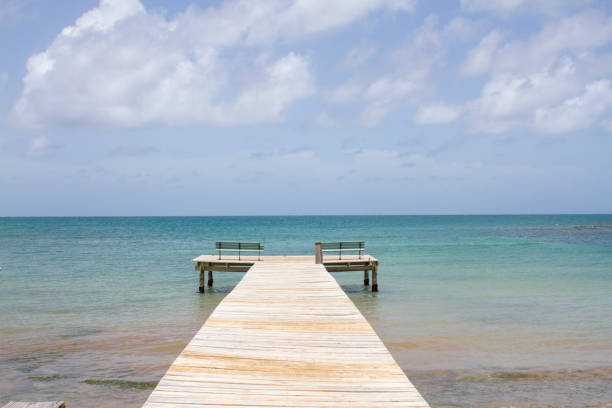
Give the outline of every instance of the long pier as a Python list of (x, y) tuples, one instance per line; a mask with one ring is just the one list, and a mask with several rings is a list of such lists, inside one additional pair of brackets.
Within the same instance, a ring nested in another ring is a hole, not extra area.
[(284, 263), (277, 260), (254, 262), (238, 285), (220, 303), (202, 327), (170, 367), (143, 406), (147, 408), (238, 407), (430, 407), (405, 375), (370, 325), (322, 264), (307, 260), (287, 259)]

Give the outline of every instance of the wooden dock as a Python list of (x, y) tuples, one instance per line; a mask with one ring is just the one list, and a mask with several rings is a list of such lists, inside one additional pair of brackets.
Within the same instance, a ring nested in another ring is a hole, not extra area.
[(313, 260), (277, 259), (254, 262), (236, 288), (223, 299), (202, 327), (174, 362), (144, 404), (145, 408), (240, 407), (425, 407), (429, 406), (402, 371), (370, 325), (322, 264), (315, 264)]
[[(267, 263), (316, 263), (316, 256), (266, 256), (263, 261), (257, 259), (257, 257), (248, 257), (241, 259), (234, 257), (226, 257), (222, 259), (215, 255), (201, 255), (191, 260), (196, 264), (194, 268), (200, 272), (200, 282), (199, 289), (200, 293), (204, 293), (205, 289), (205, 272), (208, 271), (208, 287), (213, 286), (214, 279), (213, 272), (246, 272), (255, 264), (264, 262)], [(378, 260), (370, 255), (354, 256), (346, 256), (342, 259), (331, 257), (324, 258), (320, 262), (328, 272), (364, 271), (364, 278), (363, 282), (367, 287), (370, 283), (369, 273), (371, 270), (372, 276), (372, 292), (378, 291), (378, 282), (377, 278), (378, 264)]]

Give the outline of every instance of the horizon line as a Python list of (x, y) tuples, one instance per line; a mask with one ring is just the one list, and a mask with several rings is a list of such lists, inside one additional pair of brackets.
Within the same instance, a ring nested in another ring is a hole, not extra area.
[(373, 214), (274, 214), (225, 214), (203, 215), (0, 215), (0, 218), (198, 218), (215, 217), (219, 218), (226, 217), (320, 217), (361, 217), (384, 216), (567, 216), (590, 215), (612, 215), (612, 211), (608, 212), (576, 212), (544, 213), (429, 213), (419, 214), (415, 213), (395, 214), (391, 213)]

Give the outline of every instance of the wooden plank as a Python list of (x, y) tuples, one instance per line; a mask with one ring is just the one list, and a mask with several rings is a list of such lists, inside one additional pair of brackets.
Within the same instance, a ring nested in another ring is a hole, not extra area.
[[(285, 263), (306, 262), (315, 263), (315, 255), (282, 256), (273, 256), (269, 255), (263, 256), (263, 260), (259, 261), (256, 255), (245, 255), (239, 261), (237, 256), (224, 256), (223, 259), (219, 260), (217, 255), (201, 255), (191, 260), (194, 262), (226, 264), (225, 263), (249, 265), (262, 262), (269, 263)], [(343, 255), (343, 260), (333, 259), (325, 260), (324, 263), (343, 263), (344, 261), (357, 262), (377, 262), (378, 260), (374, 257), (363, 253), (360, 259), (357, 254), (349, 255), (351, 254)]]
[(39, 402), (16, 402), (12, 401), (3, 406), (3, 408), (66, 408), (63, 401)]
[(326, 270), (329, 272), (338, 272), (359, 271), (368, 271), (373, 269), (373, 267), (369, 265), (364, 265), (362, 266), (350, 266), (345, 267), (337, 266), (326, 266)]
[(299, 262), (285, 262), (256, 262), (231, 293), (227, 295), (172, 365), (144, 404), (144, 408), (199, 407), (371, 407), (429, 407), (405, 375), (367, 321), (323, 266), (310, 260)]

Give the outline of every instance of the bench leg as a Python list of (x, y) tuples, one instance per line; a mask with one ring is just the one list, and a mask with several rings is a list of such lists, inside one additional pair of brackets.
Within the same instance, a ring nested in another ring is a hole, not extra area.
[(211, 287), (213, 286), (213, 272), (214, 271), (210, 270), (208, 272), (208, 286)]
[(369, 285), (369, 273), (368, 269), (365, 269), (364, 272), (364, 285), (367, 286)]
[(205, 290), (204, 285), (204, 277), (205, 273), (204, 269), (201, 269), (200, 272), (199, 293), (204, 293)]

